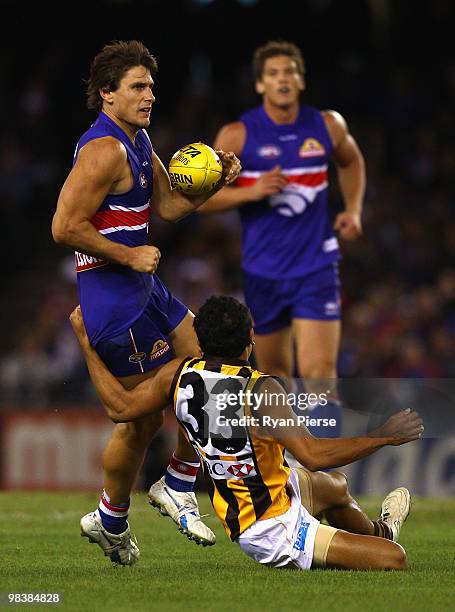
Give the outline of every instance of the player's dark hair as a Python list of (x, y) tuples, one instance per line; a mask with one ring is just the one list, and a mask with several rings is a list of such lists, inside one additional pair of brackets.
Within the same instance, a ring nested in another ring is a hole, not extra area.
[(296, 45), (290, 42), (282, 40), (273, 40), (275, 41), (270, 41), (255, 50), (253, 58), (253, 72), (255, 81), (261, 80), (263, 73), (265, 63), (267, 59), (280, 55), (286, 55), (296, 62), (297, 68), (300, 75), (303, 76), (305, 72), (305, 66), (304, 59), (300, 50)]
[(89, 78), (86, 82), (87, 88), (87, 105), (90, 110), (95, 110), (99, 112), (102, 108), (102, 99), (99, 92), (100, 88), (109, 91), (114, 91), (119, 87), (120, 81), (126, 72), (131, 68), (138, 66), (143, 66), (149, 70), (152, 76), (156, 73), (158, 68), (156, 59), (149, 51), (144, 44), (135, 40), (130, 41), (113, 41), (103, 47), (103, 48), (94, 58), (91, 65)]
[(194, 320), (194, 327), (202, 352), (210, 356), (233, 357), (238, 357), (250, 342), (250, 331), (253, 325), (249, 309), (233, 297), (219, 296), (211, 296), (200, 309)]

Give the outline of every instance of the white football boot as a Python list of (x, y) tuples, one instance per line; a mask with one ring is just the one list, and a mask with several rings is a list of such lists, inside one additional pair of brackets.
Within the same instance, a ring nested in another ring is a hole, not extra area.
[(103, 526), (98, 512), (94, 511), (83, 516), (80, 522), (81, 532), (81, 536), (88, 538), (90, 543), (95, 543), (99, 545), (112, 562), (122, 565), (133, 565), (139, 558), (140, 552), (135, 540), (130, 531), (129, 524), (125, 531), (119, 534), (110, 534)]
[(154, 507), (158, 508), (160, 512), (163, 516), (170, 516), (177, 525), (180, 532), (198, 544), (202, 544), (203, 546), (214, 545), (216, 541), (216, 535), (202, 522), (195, 494), (192, 492), (178, 492), (168, 487), (165, 483), (164, 475), (161, 479), (151, 486), (148, 493), (149, 504)]
[(411, 498), (410, 493), (406, 487), (400, 487), (399, 488), (392, 490), (385, 498), (382, 503), (380, 519), (389, 526), (392, 531), (394, 542), (398, 541), (398, 536), (403, 524), (407, 518), (411, 508)]

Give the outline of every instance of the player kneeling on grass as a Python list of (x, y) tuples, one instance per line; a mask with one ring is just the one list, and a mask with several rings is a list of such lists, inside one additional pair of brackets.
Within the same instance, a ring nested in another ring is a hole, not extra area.
[[(410, 509), (410, 493), (404, 488), (395, 489), (384, 499), (380, 519), (372, 522), (349, 493), (345, 476), (338, 472), (325, 473), (317, 471), (344, 465), (366, 456), (386, 445), (397, 446), (419, 438), (423, 430), (422, 421), (415, 412), (403, 411), (392, 417), (395, 430), (389, 437), (378, 438), (362, 437), (339, 439), (314, 438), (304, 426), (294, 426), (296, 418), (288, 404), (284, 389), (277, 380), (252, 368), (248, 361), (253, 340), (252, 321), (248, 309), (232, 297), (211, 297), (199, 311), (194, 323), (203, 356), (174, 360), (163, 366), (154, 378), (145, 380), (133, 389), (127, 391), (108, 370), (88, 341), (79, 307), (75, 309), (70, 318), (86, 359), (92, 380), (110, 418), (115, 422), (131, 421), (161, 410), (171, 402), (177, 419), (201, 460), (207, 480), (212, 504), (228, 535), (248, 555), (265, 565), (276, 567), (362, 569), (406, 569), (406, 553), (396, 540)], [(282, 458), (286, 447), (305, 468), (290, 469)], [(327, 519), (328, 527), (317, 520), (323, 516)], [(271, 398), (269, 403), (256, 400), (265, 397)], [(275, 427), (278, 418), (284, 425)], [(270, 427), (272, 414), (275, 425)]]

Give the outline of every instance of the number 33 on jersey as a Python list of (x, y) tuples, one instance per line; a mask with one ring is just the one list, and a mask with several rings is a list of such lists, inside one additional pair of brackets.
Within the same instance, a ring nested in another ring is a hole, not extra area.
[(235, 540), (242, 532), (260, 518), (271, 518), (287, 511), (290, 506), (290, 499), (285, 489), (290, 471), (283, 459), (284, 448), (276, 442), (265, 441), (252, 435), (247, 426), (240, 425), (248, 415), (241, 398), (262, 374), (243, 361), (234, 358), (223, 363), (202, 359), (187, 359), (182, 363), (171, 388), (171, 397), (178, 422), (184, 429), (203, 466), (213, 507), (231, 539)]

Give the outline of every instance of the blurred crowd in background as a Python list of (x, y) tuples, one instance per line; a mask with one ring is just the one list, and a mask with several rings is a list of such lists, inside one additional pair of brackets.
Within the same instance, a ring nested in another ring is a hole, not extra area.
[[(83, 79), (87, 77), (91, 59), (106, 41), (116, 38), (139, 38), (157, 55), (160, 69), (156, 79), (156, 102), (149, 131), (154, 147), (166, 166), (175, 149), (197, 139), (211, 144), (219, 127), (260, 102), (254, 93), (250, 65), (253, 48), (271, 38), (288, 38), (301, 47), (307, 62), (307, 89), (301, 101), (322, 108), (332, 108), (343, 113), (366, 159), (368, 181), (363, 220), (365, 234), (356, 242), (342, 245), (341, 277), (342, 281), (343, 333), (339, 361), (340, 377), (455, 377), (455, 91), (455, 49), (450, 43), (454, 10), (450, 1), (414, 2), (361, 1), (341, 4), (327, 0), (290, 3), (280, 23), (269, 2), (240, 4), (214, 1), (203, 6), (181, 1), (178, 21), (155, 2), (101, 2), (92, 4), (90, 33), (82, 33), (85, 14), (74, 15), (72, 37), (62, 24), (49, 39), (32, 29), (34, 13), (14, 17), (31, 35), (21, 47), (0, 55), (4, 89), (0, 101), (4, 122), (0, 136), (0, 205), (4, 229), (2, 233), (2, 299), (0, 367), (0, 403), (5, 406), (38, 407), (96, 402), (91, 384), (67, 318), (78, 301), (72, 253), (51, 243), (50, 226), (59, 191), (70, 168), (74, 144), (95, 118), (85, 108)], [(213, 215), (196, 214), (174, 225), (152, 218), (151, 241), (163, 251), (158, 273), (174, 293), (195, 312), (210, 294), (230, 294), (242, 299), (241, 233), (236, 211)], [(342, 206), (334, 175), (332, 179), (332, 215)], [(137, 24), (124, 25), (122, 11), (133, 13)], [(301, 4), (299, 24), (294, 23), (291, 6)], [(263, 26), (251, 29), (260, 12)], [(351, 8), (344, 15), (340, 4)], [(235, 41), (227, 38), (235, 30)]]

